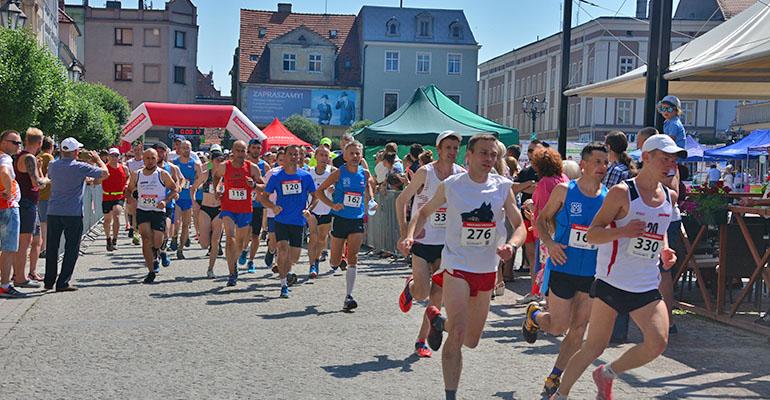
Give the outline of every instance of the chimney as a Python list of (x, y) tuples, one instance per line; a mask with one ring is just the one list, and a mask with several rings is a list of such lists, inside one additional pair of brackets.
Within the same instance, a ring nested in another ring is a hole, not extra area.
[(140, 10), (145, 10), (147, 8), (145, 2), (145, 0), (138, 0), (138, 4), (137, 8)]
[(292, 9), (292, 4), (290, 3), (278, 3), (277, 7), (278, 9), (278, 13), (289, 14), (291, 13)]
[(121, 9), (121, 1), (119, 0), (108, 0), (106, 3), (106, 8), (109, 9)]
[(646, 0), (637, 0), (636, 3), (637, 3), (636, 10), (636, 18), (641, 19), (646, 19), (647, 17), (647, 11), (648, 7), (647, 5), (648, 1)]

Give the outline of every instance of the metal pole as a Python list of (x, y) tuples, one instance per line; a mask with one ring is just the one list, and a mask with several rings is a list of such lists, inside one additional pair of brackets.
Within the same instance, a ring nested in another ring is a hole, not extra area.
[(562, 29), (561, 58), (561, 74), (559, 96), (558, 133), (558, 150), (562, 157), (566, 159), (567, 135), (567, 121), (568, 99), (564, 94), (569, 83), (569, 71), (571, 51), (571, 33), (572, 11), (572, 0), (565, 0), (564, 3)]
[(533, 140), (536, 139), (536, 124), (537, 114), (536, 109), (533, 109), (529, 112), (531, 112), (532, 126), (532, 131), (531, 138), (529, 139)]
[(656, 92), (657, 87), (658, 65), (660, 37), (661, 11), (661, 0), (651, 0), (650, 32), (648, 46), (646, 85), (644, 109), (644, 126), (653, 126), (655, 122), (655, 116), (656, 112), (655, 107), (657, 99)]
[[(673, 0), (662, 0), (660, 32), (659, 61), (659, 74), (657, 84), (657, 97), (660, 99), (668, 95), (669, 84), (663, 75), (668, 72), (670, 62), (671, 40), (671, 32), (673, 5)], [(664, 119), (659, 113), (655, 113), (655, 127), (662, 133)]]

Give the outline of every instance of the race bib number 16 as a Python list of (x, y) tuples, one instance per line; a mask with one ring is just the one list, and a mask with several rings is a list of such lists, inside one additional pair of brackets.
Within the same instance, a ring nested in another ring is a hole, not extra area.
[(589, 227), (583, 225), (573, 224), (570, 231), (569, 244), (570, 247), (583, 249), (588, 250), (596, 250), (596, 246), (588, 243), (586, 237)]

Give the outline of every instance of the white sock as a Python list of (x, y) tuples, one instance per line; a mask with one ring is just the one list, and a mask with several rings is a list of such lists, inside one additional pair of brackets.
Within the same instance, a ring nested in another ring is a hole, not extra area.
[(348, 296), (352, 296), (353, 289), (355, 284), (356, 274), (357, 269), (355, 265), (350, 265), (347, 267), (346, 276), (346, 282), (347, 294)]
[(282, 278), (280, 279), (281, 285), (282, 287), (287, 286), (287, 278)]
[(615, 371), (611, 368), (609, 364), (605, 364), (603, 372), (606, 377), (613, 379), (617, 378), (617, 375)]

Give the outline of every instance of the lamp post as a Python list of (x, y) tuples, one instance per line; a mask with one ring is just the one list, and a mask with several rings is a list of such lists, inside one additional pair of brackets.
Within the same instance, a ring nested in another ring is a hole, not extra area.
[(537, 139), (536, 126), (536, 121), (538, 117), (544, 114), (546, 110), (548, 105), (548, 100), (544, 97), (541, 101), (537, 96), (533, 96), (529, 98), (525, 97), (522, 100), (522, 110), (525, 114), (529, 115), (532, 121), (532, 131), (530, 136), (530, 140), (534, 140)]
[(6, 0), (0, 8), (0, 25), (6, 28), (15, 30), (22, 29), (26, 23), (27, 17), (19, 7), (19, 0)]

